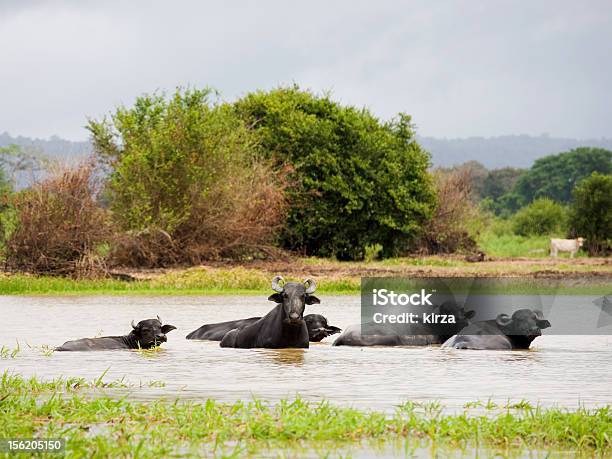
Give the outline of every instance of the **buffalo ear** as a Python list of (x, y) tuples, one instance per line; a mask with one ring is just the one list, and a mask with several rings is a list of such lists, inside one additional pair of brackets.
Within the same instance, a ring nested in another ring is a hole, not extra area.
[(545, 319), (538, 319), (536, 322), (538, 327), (541, 329), (543, 329), (551, 327), (551, 325), (549, 321)]
[(176, 327), (172, 325), (166, 324), (167, 325), (163, 325), (161, 328), (162, 333), (166, 334), (167, 333), (171, 331), (176, 329)]
[(316, 296), (312, 295), (306, 295), (305, 303), (308, 305), (316, 304), (320, 304), (320, 301)]
[(282, 295), (280, 293), (277, 293), (270, 295), (268, 298), (269, 301), (272, 301), (278, 304), (281, 304), (283, 301)]
[(472, 310), (468, 311), (467, 310), (464, 314), (464, 317), (467, 319), (471, 319), (476, 315), (476, 311)]
[(495, 320), (497, 324), (498, 325), (504, 327), (508, 326), (512, 321), (512, 318), (506, 314), (502, 313), (497, 316)]

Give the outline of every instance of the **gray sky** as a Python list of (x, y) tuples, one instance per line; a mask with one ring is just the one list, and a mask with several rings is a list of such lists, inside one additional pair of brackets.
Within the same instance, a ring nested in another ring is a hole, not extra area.
[(316, 91), (331, 90), (336, 100), (369, 108), (384, 119), (402, 110), (412, 115), (420, 135), (444, 137), (489, 136), (508, 134), (547, 134), (565, 137), (612, 137), (612, 1), (390, 1), (192, 1), (53, 1), (0, 0), (0, 132), (44, 138), (53, 134), (77, 141), (88, 137), (83, 127), (88, 116), (98, 117), (120, 104), (130, 104), (140, 93), (186, 85), (215, 87), (227, 101), (259, 88), (266, 89), (293, 82)]

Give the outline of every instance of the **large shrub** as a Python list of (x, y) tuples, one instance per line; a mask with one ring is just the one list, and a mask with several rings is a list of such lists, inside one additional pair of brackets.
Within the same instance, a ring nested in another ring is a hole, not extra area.
[(293, 87), (249, 94), (235, 103), (236, 112), (257, 132), (263, 148), (279, 169), (289, 169), (287, 194), (289, 206), (281, 236), (283, 247), (310, 255), (334, 256), (340, 259), (362, 259), (367, 245), (382, 244), (382, 256), (390, 256), (403, 250), (415, 237), (432, 212), (434, 201), (431, 179), (427, 172), (429, 157), (415, 141), (413, 128), (407, 115), (400, 114), (394, 121), (382, 123), (366, 109), (342, 106), (325, 95), (319, 96)]
[(590, 255), (597, 255), (608, 254), (612, 249), (612, 176), (595, 173), (578, 184), (573, 193), (573, 204), (571, 214), (571, 225), (574, 236), (586, 238), (585, 245)]
[(140, 96), (132, 108), (121, 107), (107, 120), (88, 122), (95, 149), (110, 167), (108, 198), (116, 222), (123, 234), (115, 246), (113, 257), (118, 263), (152, 266), (162, 266), (183, 263), (194, 264), (206, 259), (221, 257), (240, 257), (267, 249), (282, 221), (283, 201), (283, 187), (266, 162), (259, 159), (253, 133), (229, 106), (213, 102), (209, 90), (179, 90), (169, 97), (161, 94)]
[(105, 263), (99, 252), (100, 247), (109, 241), (111, 233), (107, 212), (99, 207), (96, 201), (96, 189), (92, 166), (84, 165), (76, 168), (59, 171), (42, 182), (13, 196), (12, 204), (12, 229), (6, 241), (5, 252), (7, 267), (12, 270), (41, 274), (64, 275), (75, 277), (88, 277), (106, 274)]
[(479, 218), (479, 211), (472, 198), (472, 176), (468, 168), (459, 168), (450, 171), (438, 170), (434, 172), (434, 178), (436, 194), (436, 207), (431, 219), (423, 227), (417, 247), (418, 251), (429, 254), (452, 253), (459, 251), (468, 252), (473, 252), (477, 247), (475, 240), (477, 225)]
[(565, 233), (567, 228), (567, 212), (564, 207), (548, 198), (539, 198), (517, 212), (513, 218), (513, 230), (515, 234), (522, 236), (538, 235), (561, 234)]

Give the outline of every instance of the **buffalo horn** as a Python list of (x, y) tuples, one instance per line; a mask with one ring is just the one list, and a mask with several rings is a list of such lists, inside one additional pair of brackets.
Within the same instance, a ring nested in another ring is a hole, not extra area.
[(316, 287), (316, 282), (312, 279), (310, 278), (308, 278), (304, 280), (304, 284), (306, 288), (306, 291), (304, 291), (308, 294), (311, 294), (315, 292), (317, 285)]
[(284, 280), (282, 276), (275, 276), (272, 280), (272, 289), (277, 292), (283, 292), (284, 288), (280, 283), (284, 284)]

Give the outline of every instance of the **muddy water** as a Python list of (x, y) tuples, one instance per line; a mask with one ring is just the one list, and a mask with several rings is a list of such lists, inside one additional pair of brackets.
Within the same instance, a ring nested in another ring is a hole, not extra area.
[[(22, 351), (14, 358), (0, 359), (0, 370), (47, 378), (75, 376), (95, 379), (108, 369), (105, 380), (122, 379), (139, 387), (129, 391), (131, 397), (143, 399), (166, 396), (194, 399), (213, 398), (227, 402), (255, 397), (273, 400), (298, 395), (309, 400), (326, 400), (359, 407), (387, 410), (404, 401), (438, 401), (450, 408), (461, 409), (466, 402), (491, 399), (502, 403), (524, 399), (546, 406), (597, 406), (612, 403), (612, 336), (544, 336), (537, 339), (531, 351), (474, 351), (442, 350), (438, 348), (366, 348), (332, 347), (333, 336), (304, 350), (245, 350), (221, 349), (217, 342), (189, 341), (184, 336), (202, 324), (265, 314), (273, 305), (261, 297), (99, 297), (4, 297), (0, 298), (1, 333), (0, 346), (15, 347), (18, 340)], [(162, 351), (146, 355), (131, 351), (85, 352), (57, 352), (47, 357), (37, 346), (44, 345), (56, 346), (69, 339), (128, 333), (130, 321), (157, 316), (179, 328), (169, 334)], [(343, 327), (360, 321), (359, 297), (323, 296), (324, 304), (307, 307), (307, 312), (324, 314), (331, 324)], [(163, 382), (164, 387), (148, 386), (151, 381)]]

